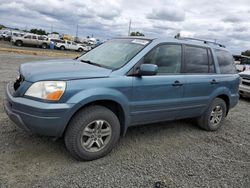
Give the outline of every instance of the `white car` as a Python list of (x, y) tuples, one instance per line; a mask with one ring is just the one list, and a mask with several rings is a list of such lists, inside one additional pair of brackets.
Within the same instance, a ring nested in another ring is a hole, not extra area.
[(58, 42), (55, 44), (56, 48), (59, 48), (61, 50), (67, 50), (65, 49), (70, 50), (80, 51), (79, 52), (85, 51), (85, 47), (82, 46), (74, 42), (65, 40), (66, 41)]
[(240, 96), (245, 97), (250, 97), (250, 70), (246, 71), (244, 71), (240, 73), (239, 74), (241, 78), (241, 82), (239, 88), (239, 90)]

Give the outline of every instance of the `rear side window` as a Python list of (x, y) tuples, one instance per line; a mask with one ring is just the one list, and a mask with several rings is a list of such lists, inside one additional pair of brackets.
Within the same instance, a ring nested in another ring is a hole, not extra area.
[(232, 74), (236, 73), (236, 68), (235, 68), (233, 56), (228, 52), (223, 50), (215, 50), (215, 51), (217, 58), (220, 69), (220, 72), (223, 74)]
[(187, 73), (208, 73), (209, 71), (209, 62), (207, 49), (205, 48), (190, 46), (185, 46), (185, 63), (184, 72)]

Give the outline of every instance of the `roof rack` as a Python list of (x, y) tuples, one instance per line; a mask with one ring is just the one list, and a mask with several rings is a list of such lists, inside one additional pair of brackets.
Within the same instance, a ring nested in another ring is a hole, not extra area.
[(205, 44), (212, 43), (210, 44), (218, 45), (220, 47), (226, 48), (226, 46), (222, 44), (215, 42), (201, 39), (188, 37), (183, 37), (175, 36), (176, 39), (191, 40), (203, 42)]

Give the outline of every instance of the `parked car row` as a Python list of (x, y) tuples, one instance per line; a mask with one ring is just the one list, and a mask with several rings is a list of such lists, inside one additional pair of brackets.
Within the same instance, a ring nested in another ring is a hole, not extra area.
[(40, 47), (44, 49), (49, 48), (53, 49), (66, 50), (72, 50), (81, 52), (85, 51), (85, 52), (89, 51), (97, 46), (102, 43), (97, 39), (91, 38), (89, 38), (85, 40), (79, 40), (79, 37), (76, 42), (62, 38), (58, 38), (61, 36), (54, 37), (57, 35), (51, 35), (53, 34), (47, 35), (39, 35), (31, 33), (26, 33), (22, 31), (18, 30), (14, 30), (2, 29), (4, 30), (0, 30), (0, 40), (10, 41), (11, 42), (15, 45), (20, 47), (23, 46), (33, 46)]
[(0, 40), (11, 41), (12, 37), (15, 36), (24, 36), (25, 33), (17, 30), (11, 30), (13, 31), (7, 30), (0, 30)]
[(67, 40), (55, 39), (48, 38), (47, 36), (38, 35), (34, 34), (26, 34), (23, 36), (13, 36), (11, 40), (11, 42), (15, 45), (20, 46), (35, 46), (40, 47), (44, 49), (49, 48), (47, 47), (63, 50), (72, 50), (81, 52), (85, 51), (85, 52), (89, 51), (94, 47), (92, 46)]

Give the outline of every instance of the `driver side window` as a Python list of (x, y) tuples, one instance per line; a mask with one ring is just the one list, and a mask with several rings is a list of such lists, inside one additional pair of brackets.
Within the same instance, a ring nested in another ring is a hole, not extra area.
[(167, 45), (162, 45), (157, 47), (148, 53), (144, 58), (144, 64), (154, 64), (158, 66), (158, 74), (171, 74), (180, 73), (181, 67), (181, 55), (182, 49), (181, 45), (171, 44), (165, 44)]

